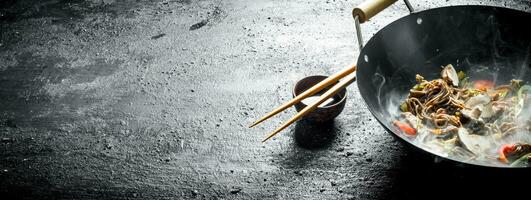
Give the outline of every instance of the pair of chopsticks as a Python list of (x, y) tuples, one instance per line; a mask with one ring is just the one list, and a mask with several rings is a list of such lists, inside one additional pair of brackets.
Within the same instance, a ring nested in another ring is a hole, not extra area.
[[(325, 79), (291, 100), (272, 111), (258, 120), (248, 127), (251, 128), (266, 120), (280, 112), (296, 104), (304, 99), (313, 95), (330, 85), (337, 83), (323, 94), (320, 97), (317, 101), (307, 106), (302, 110), (268, 135), (262, 142), (266, 141), (287, 127), (301, 118), (305, 115), (314, 110), (322, 103), (328, 99), (332, 97), (341, 90), (356, 80), (356, 76), (352, 73), (356, 71), (356, 67), (354, 64), (352, 67), (346, 68), (335, 74)], [(341, 79), (345, 77), (348, 77), (343, 80), (339, 81)]]

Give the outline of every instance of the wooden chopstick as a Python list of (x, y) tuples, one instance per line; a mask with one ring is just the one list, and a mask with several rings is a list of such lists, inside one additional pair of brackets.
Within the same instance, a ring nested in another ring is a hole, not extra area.
[(248, 127), (251, 128), (264, 121), (275, 115), (280, 112), (296, 104), (306, 98), (320, 91), (326, 87), (335, 83), (340, 79), (352, 73), (356, 70), (356, 66), (354, 64), (352, 67), (346, 68), (335, 74), (325, 79), (294, 98), (293, 99), (277, 108), (261, 118)]
[(332, 97), (342, 89), (349, 85), (350, 84), (354, 81), (355, 81), (356, 77), (355, 75), (351, 75), (346, 78), (346, 79), (341, 81), (335, 85), (330, 89), (323, 94), (318, 100), (310, 105), (309, 105), (299, 112), (294, 116), (272, 132), (264, 139), (263, 138), (262, 142), (268, 141), (267, 140), (276, 135), (276, 134), (295, 122), (308, 113), (314, 110), (322, 103), (328, 99)]

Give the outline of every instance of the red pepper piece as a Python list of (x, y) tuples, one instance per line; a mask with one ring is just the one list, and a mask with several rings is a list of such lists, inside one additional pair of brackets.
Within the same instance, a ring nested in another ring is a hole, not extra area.
[(416, 129), (413, 128), (407, 124), (399, 121), (397, 120), (396, 120), (392, 123), (396, 126), (401, 130), (408, 135), (415, 136), (417, 132)]
[(498, 153), (499, 155), (498, 159), (503, 162), (506, 163), (508, 163), (508, 160), (506, 156), (507, 154), (515, 151), (516, 149), (516, 145), (514, 144), (505, 144), (499, 149)]
[(494, 87), (494, 82), (493, 82), (489, 80), (477, 80), (475, 81), (474, 82), (474, 88), (477, 89), (482, 90), (486, 90), (490, 89)]

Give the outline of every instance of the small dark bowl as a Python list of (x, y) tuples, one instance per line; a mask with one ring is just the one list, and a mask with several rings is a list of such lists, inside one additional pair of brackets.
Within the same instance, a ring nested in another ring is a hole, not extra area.
[[(340, 114), (343, 110), (345, 106), (346, 102), (346, 88), (344, 88), (336, 94), (333, 98), (335, 98), (334, 103), (325, 106), (319, 107), (314, 110), (303, 117), (304, 119), (312, 121), (323, 122), (332, 120)], [(297, 82), (293, 90), (293, 97), (297, 96), (321, 81), (327, 78), (327, 76), (318, 76), (312, 76), (306, 77)], [(295, 105), (296, 110), (299, 112), (307, 106), (306, 104), (301, 101)], [(333, 85), (323, 89), (323, 90), (314, 95), (321, 95), (333, 86)]]

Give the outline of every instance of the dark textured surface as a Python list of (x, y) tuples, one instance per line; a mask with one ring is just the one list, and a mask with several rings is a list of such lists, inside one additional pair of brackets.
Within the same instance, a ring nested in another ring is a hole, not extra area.
[[(265, 144), (258, 142), (271, 130), (294, 113), (292, 109), (254, 129), (245, 128), (252, 121), (290, 98), (293, 83), (306, 75), (331, 74), (356, 61), (358, 52), (350, 10), (361, 1), (279, 1), (247, 1), (179, 0), (175, 1), (63, 0), (3, 0), (0, 4), (0, 195), (7, 198), (44, 199), (186, 199), (386, 199), (423, 197), (415, 190), (420, 188), (437, 197), (441, 189), (456, 190), (485, 183), (492, 174), (471, 174), (469, 169), (447, 167), (425, 157), (410, 153), (376, 122), (366, 108), (355, 85), (350, 86), (346, 110), (332, 123), (318, 125), (301, 121)], [(448, 5), (475, 4), (496, 5), (530, 11), (528, 1), (433, 1), (412, 1), (413, 6), (419, 10)], [(408, 13), (400, 1), (363, 26), (366, 39), (387, 24)]]

